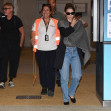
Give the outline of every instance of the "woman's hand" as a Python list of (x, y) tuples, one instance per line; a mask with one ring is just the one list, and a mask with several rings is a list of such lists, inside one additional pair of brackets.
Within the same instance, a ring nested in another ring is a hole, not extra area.
[(34, 45), (35, 45), (35, 38), (31, 38), (31, 44)]
[(31, 34), (31, 44), (34, 45), (35, 45), (35, 31), (32, 31)]
[(75, 27), (73, 26), (77, 23), (77, 19), (75, 18), (73, 18), (71, 23), (71, 27)]

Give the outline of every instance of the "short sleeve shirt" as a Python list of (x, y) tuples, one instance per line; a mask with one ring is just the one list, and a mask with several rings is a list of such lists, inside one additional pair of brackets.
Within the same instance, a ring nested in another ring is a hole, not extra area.
[(13, 15), (11, 19), (9, 20), (5, 17), (1, 18), (0, 21), (0, 25), (3, 39), (8, 40), (20, 40), (20, 35), (19, 28), (23, 26), (23, 24), (20, 18), (14, 15)]

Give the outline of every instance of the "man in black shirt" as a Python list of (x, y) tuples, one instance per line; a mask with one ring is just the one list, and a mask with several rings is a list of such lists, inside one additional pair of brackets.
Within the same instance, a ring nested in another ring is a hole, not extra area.
[[(1, 71), (2, 59), (2, 42), (1, 37), (2, 39), (1, 30), (1, 26), (0, 29), (0, 73)], [(3, 14), (3, 13), (0, 12), (0, 18), (2, 18)]]
[[(56, 10), (56, 0), (48, 0), (48, 2), (51, 6), (52, 10), (52, 17), (60, 21), (64, 19), (64, 15), (60, 12)], [(57, 78), (56, 82), (59, 87), (61, 86), (60, 78), (60, 74), (58, 68), (57, 70)]]
[(1, 18), (0, 20), (0, 24), (2, 36), (2, 42), (3, 46), (2, 55), (3, 55), (2, 59), (2, 63), (0, 75), (0, 88), (5, 88), (5, 83), (7, 80), (7, 74), (8, 60), (9, 62), (9, 87), (14, 87), (14, 85), (12, 81), (16, 76), (17, 71), (19, 62), (20, 50), (23, 44), (24, 38), (24, 30), (22, 22), (17, 16), (13, 15), (14, 9), (13, 5), (10, 3), (5, 3), (3, 9), (5, 17)]
[[(1, 50), (2, 45), (1, 44), (2, 44), (1, 41), (2, 36), (1, 33), (1, 26), (0, 28), (0, 52)], [(0, 12), (0, 20), (3, 16), (4, 17), (3, 13)], [(1, 57), (1, 51), (0, 53), (0, 59)]]

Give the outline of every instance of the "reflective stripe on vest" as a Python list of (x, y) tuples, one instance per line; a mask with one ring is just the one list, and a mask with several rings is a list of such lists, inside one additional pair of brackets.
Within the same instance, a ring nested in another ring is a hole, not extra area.
[(42, 19), (43, 18), (38, 18), (40, 19), (36, 19), (35, 24), (36, 22), (36, 26), (35, 33), (36, 31), (35, 40), (35, 44), (33, 48), (33, 52), (36, 52), (37, 48), (38, 35), (38, 28), (39, 24)]
[(53, 18), (52, 19), (55, 25), (56, 31), (56, 44), (59, 45), (60, 39), (60, 33), (58, 27), (58, 20), (57, 20)]

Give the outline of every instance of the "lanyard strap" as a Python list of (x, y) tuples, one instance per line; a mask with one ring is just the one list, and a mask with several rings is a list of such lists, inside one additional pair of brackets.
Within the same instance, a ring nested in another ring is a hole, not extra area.
[(50, 18), (48, 24), (47, 26), (45, 22), (43, 18), (44, 23), (46, 27), (46, 35), (47, 33), (48, 28), (50, 20)]

